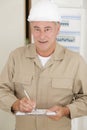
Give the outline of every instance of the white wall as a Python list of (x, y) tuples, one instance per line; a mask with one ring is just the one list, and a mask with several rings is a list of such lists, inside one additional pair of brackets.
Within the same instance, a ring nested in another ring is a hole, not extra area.
[(0, 0), (0, 72), (2, 68), (6, 61), (11, 50), (15, 49), (15, 48), (24, 44), (25, 40), (25, 1), (23, 0)]
[(82, 32), (81, 33), (83, 36), (81, 40), (81, 53), (87, 62), (87, 8), (82, 10), (83, 11), (82, 20), (82, 26), (81, 24), (82, 28), (81, 26), (82, 30), (81, 28)]
[[(25, 41), (25, 0), (0, 0), (0, 71), (1, 71), (8, 58), (9, 53), (16, 48), (20, 46), (24, 45)], [(15, 117), (12, 115), (8, 113), (1, 110), (0, 111), (0, 130), (15, 130)]]
[[(49, 1), (53, 1), (57, 3), (59, 7), (81, 7), (83, 3), (83, 0), (51, 0)], [(30, 0), (32, 1), (32, 5), (38, 1), (39, 0)], [(85, 1), (86, 1), (87, 0), (85, 0)]]

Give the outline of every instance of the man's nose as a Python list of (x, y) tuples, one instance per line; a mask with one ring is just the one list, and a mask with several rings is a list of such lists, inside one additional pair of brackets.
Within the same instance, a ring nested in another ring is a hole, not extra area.
[(40, 34), (40, 38), (43, 39), (44, 39), (45, 35), (45, 31), (41, 31)]

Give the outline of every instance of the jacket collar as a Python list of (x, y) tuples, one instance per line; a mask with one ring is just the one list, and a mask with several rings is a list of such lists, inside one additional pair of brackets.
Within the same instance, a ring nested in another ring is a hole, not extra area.
[(31, 44), (27, 45), (27, 50), (26, 48), (25, 56), (31, 58), (35, 58), (37, 56), (36, 49), (34, 44)]
[(64, 59), (65, 49), (64, 47), (57, 43), (56, 46), (55, 52), (54, 52), (52, 57), (53, 57), (54, 60), (63, 60)]
[[(56, 46), (56, 48), (52, 56), (53, 59), (56, 60), (62, 60), (64, 57), (65, 52), (65, 48), (57, 43)], [(36, 58), (37, 54), (36, 51), (35, 44), (30, 44), (29, 46), (28, 44), (25, 54), (25, 56), (31, 58), (31, 59), (34, 58), (32, 59)]]

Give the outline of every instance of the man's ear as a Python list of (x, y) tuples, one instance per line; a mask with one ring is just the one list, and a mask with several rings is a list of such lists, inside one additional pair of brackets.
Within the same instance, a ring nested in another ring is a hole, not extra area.
[(57, 25), (57, 34), (59, 34), (60, 30), (60, 25), (61, 27), (60, 22), (58, 22)]

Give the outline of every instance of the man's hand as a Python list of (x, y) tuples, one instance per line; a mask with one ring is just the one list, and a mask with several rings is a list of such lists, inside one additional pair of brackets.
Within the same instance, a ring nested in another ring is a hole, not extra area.
[(70, 111), (68, 107), (56, 106), (53, 107), (47, 110), (50, 111), (56, 112), (56, 115), (54, 116), (49, 116), (49, 118), (56, 120), (58, 120), (62, 118), (64, 116), (68, 116), (70, 113)]
[(12, 109), (15, 113), (15, 111), (26, 112), (30, 112), (35, 108), (36, 104), (34, 101), (28, 99), (28, 98), (25, 97), (20, 100), (19, 99), (12, 105)]

